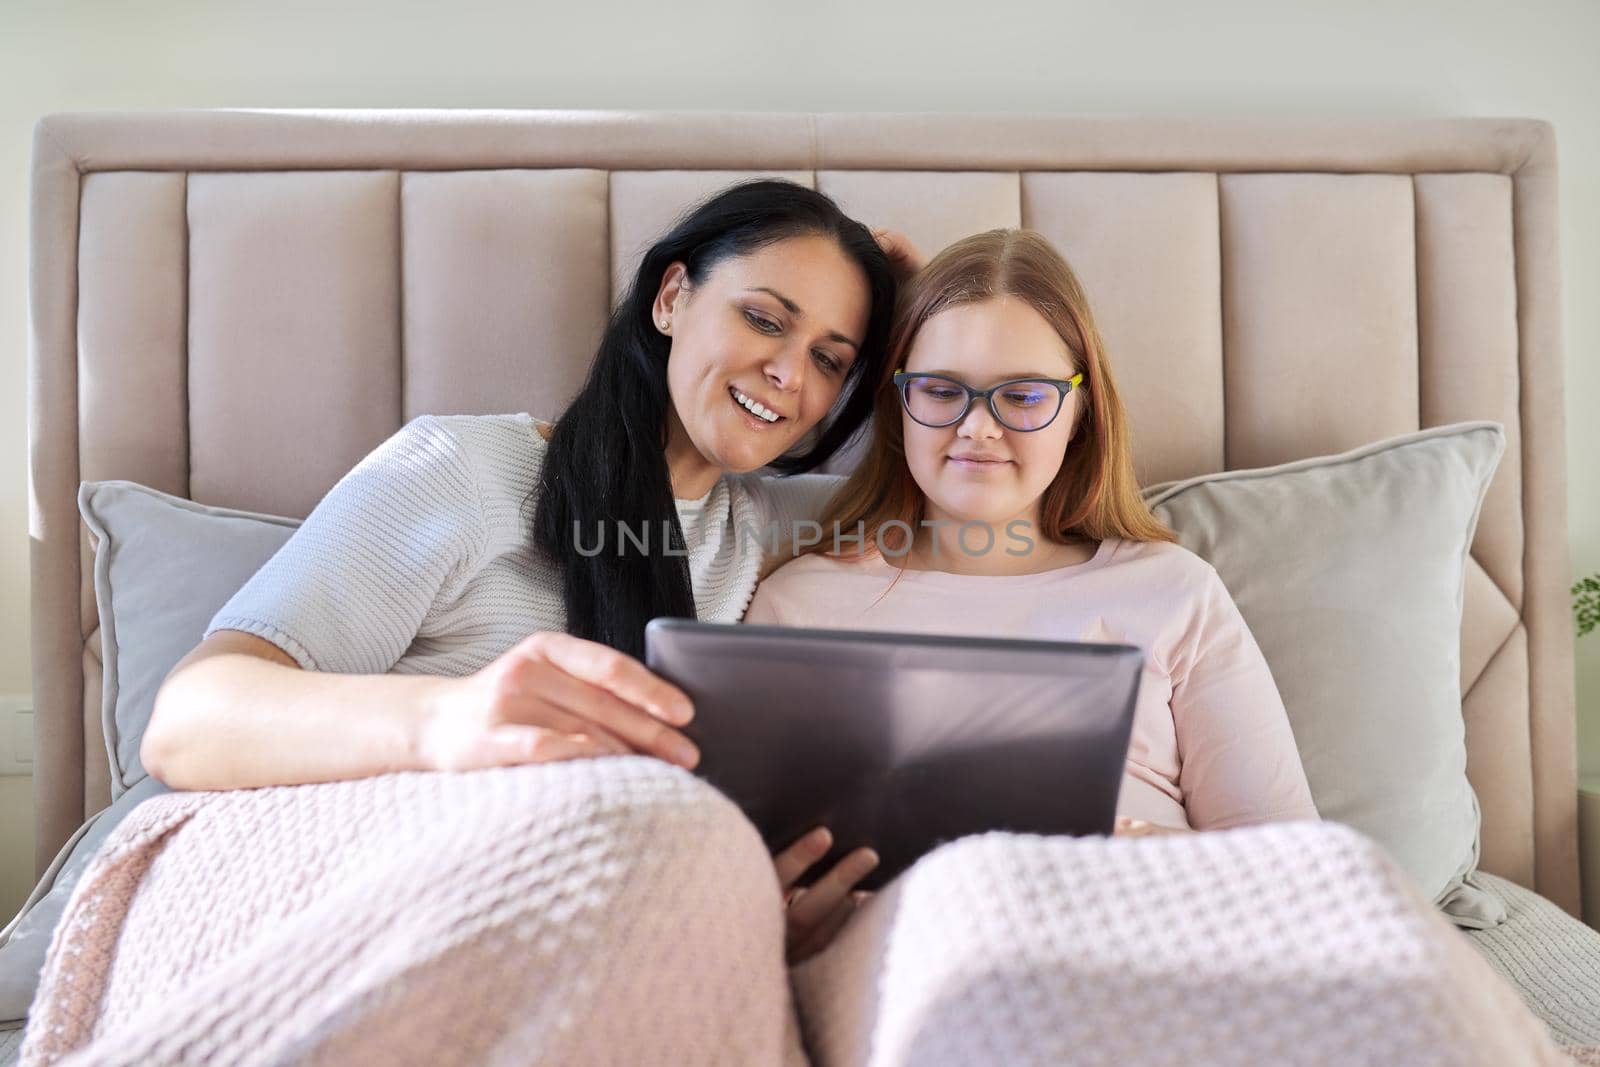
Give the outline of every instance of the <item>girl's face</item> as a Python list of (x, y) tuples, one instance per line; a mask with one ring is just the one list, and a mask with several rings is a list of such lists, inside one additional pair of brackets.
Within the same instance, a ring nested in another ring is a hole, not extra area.
[[(1006, 523), (1019, 518), (1038, 525), (1041, 497), (1059, 471), (1077, 423), (1081, 389), (1068, 392), (1057, 417), (1044, 428), (1022, 433), (999, 424), (985, 401), (975, 400), (960, 423), (933, 429), (914, 420), (901, 405), (907, 465), (926, 499), (927, 521), (986, 522), (1002, 537)], [(1052, 326), (1025, 300), (1004, 296), (948, 308), (927, 320), (918, 331), (905, 362), (906, 371), (941, 374), (958, 380), (975, 389), (984, 389), (1003, 381), (1024, 378), (1068, 379), (1078, 372), (1071, 352)], [(1044, 402), (1056, 403), (1053, 391)]]
[(869, 324), (870, 294), (865, 273), (830, 237), (806, 236), (774, 242), (748, 255), (721, 260), (698, 286), (690, 287), (682, 264), (674, 264), (665, 274), (654, 308), (656, 327), (672, 336), (667, 376), (670, 399), (667, 454), (677, 497), (701, 496), (722, 472), (745, 472), (763, 467), (798, 443), (833, 407)]

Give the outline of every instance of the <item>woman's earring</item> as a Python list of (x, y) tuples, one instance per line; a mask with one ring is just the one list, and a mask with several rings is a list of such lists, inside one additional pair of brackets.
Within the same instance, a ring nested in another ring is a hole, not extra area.
[(668, 332), (670, 323), (669, 318), (662, 318), (659, 322), (659, 329), (664, 333)]

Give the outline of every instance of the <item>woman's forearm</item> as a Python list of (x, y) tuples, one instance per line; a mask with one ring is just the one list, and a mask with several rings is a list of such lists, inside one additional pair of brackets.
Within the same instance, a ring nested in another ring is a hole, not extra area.
[(162, 686), (141, 749), (141, 759), (148, 772), (175, 789), (231, 789), (356, 779), (394, 771), (422, 769), (416, 745), (441, 678), (393, 675), (351, 675), (305, 671), (250, 654), (226, 651), (181, 662)]

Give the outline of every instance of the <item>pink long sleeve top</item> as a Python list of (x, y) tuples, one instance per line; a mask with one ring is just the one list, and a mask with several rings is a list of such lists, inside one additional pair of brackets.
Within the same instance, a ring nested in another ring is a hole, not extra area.
[(784, 565), (759, 586), (744, 622), (772, 625), (1123, 643), (1141, 647), (1145, 660), (1128, 757), (1117, 807), (1118, 813), (1172, 828), (1216, 829), (1269, 821), (1318, 818), (1284, 706), (1258, 645), (1213, 567), (1178, 545), (1106, 539), (1089, 561), (1037, 574), (997, 577), (905, 570), (877, 556), (851, 563), (812, 554)]

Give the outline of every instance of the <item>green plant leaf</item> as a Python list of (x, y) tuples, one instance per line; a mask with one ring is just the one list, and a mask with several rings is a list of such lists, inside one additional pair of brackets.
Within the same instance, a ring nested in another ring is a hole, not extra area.
[(1573, 584), (1570, 591), (1574, 598), (1573, 608), (1578, 637), (1587, 636), (1600, 622), (1600, 573), (1582, 578)]

